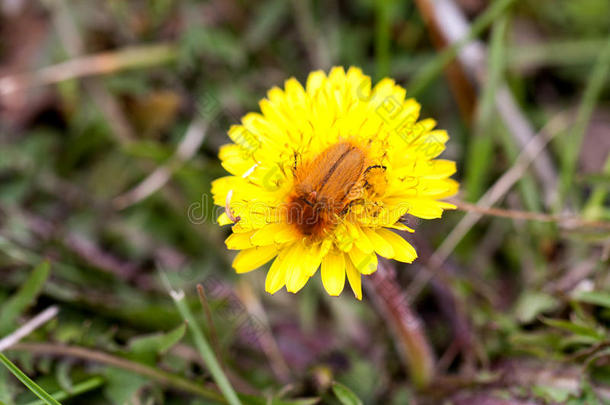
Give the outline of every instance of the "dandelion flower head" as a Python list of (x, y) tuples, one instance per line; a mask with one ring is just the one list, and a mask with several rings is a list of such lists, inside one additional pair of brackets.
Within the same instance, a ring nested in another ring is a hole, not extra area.
[(377, 271), (379, 256), (409, 263), (417, 258), (416, 250), (398, 233), (413, 232), (404, 222), (405, 215), (426, 219), (440, 218), (445, 209), (454, 209), (454, 205), (440, 200), (457, 193), (458, 183), (449, 177), (457, 170), (454, 162), (437, 158), (445, 148), (448, 136), (445, 130), (435, 129), (436, 122), (431, 119), (419, 120), (420, 106), (413, 98), (406, 98), (406, 90), (387, 77), (372, 87), (370, 78), (359, 69), (335, 67), (327, 74), (321, 71), (310, 72), (304, 88), (295, 78), (287, 79), (283, 89), (274, 86), (259, 103), (260, 111), (246, 114), (239, 125), (232, 126), (228, 133), (233, 142), (220, 148), (219, 154), (223, 167), (231, 174), (213, 181), (214, 203), (227, 209), (219, 218), (220, 225), (232, 224), (232, 233), (226, 240), (227, 248), (239, 251), (232, 264), (238, 274), (252, 271), (272, 261), (266, 277), (265, 290), (272, 294), (285, 287), (290, 292), (297, 293), (320, 268), (323, 287), (331, 295), (340, 295), (347, 280), (357, 298), (362, 299), (361, 277)]

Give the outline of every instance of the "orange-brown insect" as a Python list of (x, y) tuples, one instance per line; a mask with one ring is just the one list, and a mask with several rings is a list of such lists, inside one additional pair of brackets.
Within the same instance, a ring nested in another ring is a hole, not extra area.
[(349, 203), (359, 196), (364, 184), (363, 177), (366, 166), (366, 155), (363, 150), (349, 142), (341, 142), (329, 147), (314, 159), (295, 168), (295, 184), (293, 192), (289, 197), (288, 216), (288, 222), (295, 225), (304, 235), (313, 236), (320, 236), (326, 230), (336, 224), (338, 216), (346, 209)]

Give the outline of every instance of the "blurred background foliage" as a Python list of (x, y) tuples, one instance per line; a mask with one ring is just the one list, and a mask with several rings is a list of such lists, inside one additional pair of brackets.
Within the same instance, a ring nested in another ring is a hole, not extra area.
[[(225, 373), (245, 404), (371, 404), (444, 403), (467, 404), (610, 403), (610, 313), (609, 238), (610, 136), (609, 45), (610, 3), (606, 0), (449, 0), (475, 27), (494, 6), (498, 11), (480, 30), (479, 40), (488, 48), (479, 73), (457, 65), (443, 48), (442, 28), (456, 23), (425, 14), (428, 1), (186, 0), (52, 0), (38, 1), (2, 0), (0, 32), (0, 338), (46, 308), (57, 304), (59, 315), (4, 352), (21, 370), (63, 403), (200, 404), (225, 402), (158, 273), (162, 270), (173, 288), (185, 290), (189, 308), (211, 343)], [(375, 291), (369, 288), (360, 303), (348, 293), (337, 299), (326, 296), (317, 278), (298, 295), (264, 293), (264, 270), (237, 277), (230, 268), (231, 255), (222, 242), (230, 231), (213, 223), (219, 212), (210, 202), (210, 181), (225, 174), (216, 156), (219, 146), (229, 141), (225, 131), (256, 106), (268, 89), (293, 76), (302, 82), (310, 71), (335, 65), (358, 66), (377, 80), (387, 75), (416, 92), (424, 117), (434, 117), (452, 135), (444, 157), (458, 161), (461, 198), (474, 204), (514, 164), (523, 148), (495, 101), (503, 87), (514, 97), (524, 120), (537, 130), (558, 117), (568, 124), (545, 127), (554, 137), (545, 150), (560, 198), (550, 204), (544, 191), (549, 185), (538, 172), (529, 168), (497, 205), (515, 212), (546, 212), (554, 215), (543, 222), (484, 215), (435, 271), (430, 261), (435, 250), (465, 214), (460, 211), (446, 213), (443, 220), (409, 223), (418, 230), (410, 239), (421, 255), (413, 265), (398, 266), (395, 281), (421, 319), (437, 360), (437, 377), (428, 388), (414, 388), (389, 321), (373, 303)], [(34, 394), (0, 366), (0, 404), (38, 403)], [(134, 195), (142, 181), (161, 166), (170, 179), (148, 195)], [(95, 75), (83, 74), (86, 55), (106, 55), (92, 64)], [(565, 215), (603, 225), (596, 227), (562, 221)], [(176, 153), (188, 138), (193, 143), (186, 157)], [(201, 305), (195, 287), (202, 282), (206, 297)], [(75, 61), (52, 71), (44, 67)]]

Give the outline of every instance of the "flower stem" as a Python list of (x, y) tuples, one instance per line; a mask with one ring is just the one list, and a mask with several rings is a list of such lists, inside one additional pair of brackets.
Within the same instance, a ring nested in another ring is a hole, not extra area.
[(410, 307), (395, 278), (394, 270), (389, 263), (380, 262), (377, 270), (371, 277), (371, 282), (369, 292), (373, 295), (376, 306), (391, 329), (394, 336), (395, 343), (404, 363), (408, 367), (414, 385), (418, 388), (425, 388), (432, 380), (435, 373), (435, 360), (432, 350), (423, 330), (421, 322), (417, 316)]
[(185, 297), (183, 292), (171, 291), (171, 295), (180, 313), (186, 322), (193, 336), (195, 344), (203, 359), (219, 388), (230, 405), (241, 405), (241, 402), (225, 374), (204, 334), (198, 326), (192, 313), (186, 302)]

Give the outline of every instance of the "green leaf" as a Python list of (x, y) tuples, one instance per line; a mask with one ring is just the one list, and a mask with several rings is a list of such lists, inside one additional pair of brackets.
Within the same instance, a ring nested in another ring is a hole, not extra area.
[(105, 371), (106, 385), (104, 389), (104, 394), (111, 403), (118, 404), (125, 404), (130, 402), (134, 394), (143, 386), (148, 383), (148, 379), (138, 374), (118, 368), (109, 367)]
[(559, 303), (554, 297), (548, 294), (529, 290), (520, 295), (515, 307), (515, 314), (517, 319), (522, 323), (530, 323), (540, 314), (551, 311), (557, 307)]
[(606, 292), (596, 291), (583, 291), (576, 294), (575, 300), (589, 304), (600, 306), (607, 308), (610, 308), (610, 293)]
[(58, 383), (62, 389), (67, 392), (73, 392), (73, 383), (71, 378), (70, 373), (73, 363), (74, 362), (68, 361), (63, 361), (58, 364), (56, 371), (56, 378)]
[(598, 339), (589, 336), (574, 334), (567, 336), (563, 337), (559, 343), (558, 347), (563, 351), (569, 351), (575, 348), (586, 346), (590, 346), (596, 344), (598, 341)]
[(537, 396), (547, 401), (554, 403), (565, 403), (571, 394), (575, 394), (575, 390), (569, 388), (538, 385), (532, 387), (532, 392)]
[(231, 66), (235, 67), (243, 65), (246, 60), (246, 53), (243, 47), (243, 43), (231, 31), (224, 29), (199, 26), (195, 26), (185, 31), (181, 38), (179, 49), (179, 62), (182, 66), (189, 67), (201, 63), (200, 58), (203, 56), (219, 60)]
[(2, 353), (0, 353), (0, 362), (18, 379), (34, 394), (37, 396), (47, 404), (50, 405), (62, 405), (45, 391), (26, 375)]
[(183, 324), (178, 327), (172, 331), (166, 334), (160, 339), (158, 349), (158, 354), (163, 354), (165, 353), (182, 339), (185, 333), (186, 329), (186, 324)]
[(342, 384), (334, 381), (332, 388), (335, 395), (343, 405), (362, 405), (362, 402), (349, 388)]
[(49, 275), (50, 271), (49, 261), (45, 261), (36, 267), (30, 276), (21, 287), (18, 292), (9, 299), (0, 309), (0, 335), (8, 334), (15, 326), (15, 322), (21, 313), (34, 303)]
[(154, 364), (157, 356), (165, 353), (183, 338), (186, 330), (186, 325), (184, 324), (167, 333), (159, 333), (135, 338), (131, 340), (129, 345), (130, 349), (130, 354), (137, 360), (150, 364)]
[(601, 341), (605, 338), (604, 334), (599, 332), (595, 329), (589, 326), (584, 325), (560, 319), (555, 319), (543, 318), (541, 321), (548, 325), (555, 328), (564, 330), (575, 334), (583, 336), (590, 337), (596, 340)]
[(309, 398), (287, 399), (272, 399), (262, 398), (257, 396), (242, 394), (238, 394), (239, 399), (243, 402), (244, 405), (314, 405), (320, 402), (319, 398)]

